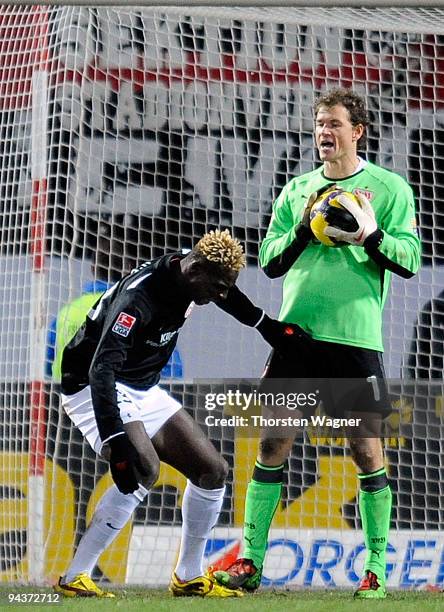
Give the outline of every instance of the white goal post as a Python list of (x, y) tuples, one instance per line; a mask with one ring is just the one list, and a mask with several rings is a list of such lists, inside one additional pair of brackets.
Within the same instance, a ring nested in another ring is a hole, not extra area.
[[(269, 281), (258, 268), (258, 249), (271, 216), (271, 204), (290, 177), (313, 169), (317, 162), (312, 137), (312, 106), (317, 94), (332, 86), (350, 86), (366, 97), (371, 119), (366, 156), (405, 177), (415, 190), (423, 249), (421, 273), (407, 282), (395, 277), (384, 317), (385, 367), (390, 378), (398, 379), (401, 371), (425, 381), (442, 382), (444, 339), (444, 7), (406, 2), (355, 8), (352, 3), (292, 3), (292, 7), (259, 2), (220, 7), (191, 2), (186, 6), (114, 6), (100, 2), (95, 7), (19, 4), (0, 5), (0, 491), (0, 581), (47, 584), (63, 573), (100, 497), (111, 481), (105, 462), (97, 459), (59, 408), (55, 321), (63, 306), (113, 280), (142, 261), (175, 250), (190, 248), (206, 230), (226, 226), (245, 245), (248, 267), (240, 276), (240, 286), (271, 314), (277, 315), (281, 294), (281, 281)], [(295, 444), (286, 473), (283, 503), (276, 513), (265, 570), (265, 586), (353, 587), (363, 563), (362, 537), (356, 503), (357, 479), (346, 447), (338, 440), (307, 440)], [(444, 583), (443, 396), (436, 392), (399, 406), (390, 425), (396, 433), (399, 420), (410, 427), (402, 437), (389, 433), (386, 442), (388, 471), (395, 498), (388, 556), (389, 585), (404, 589)], [(255, 331), (240, 326), (211, 306), (195, 311), (181, 333), (176, 362), (163, 380), (202, 424), (206, 415), (203, 397), (193, 379), (259, 378), (269, 349)], [(163, 465), (160, 479), (128, 525), (101, 559), (94, 575), (119, 584), (166, 585), (177, 554), (184, 478)], [(230, 429), (209, 428), (208, 434), (230, 463), (230, 477), (220, 521), (206, 553), (208, 562), (221, 566), (238, 554), (246, 489), (258, 443)]]

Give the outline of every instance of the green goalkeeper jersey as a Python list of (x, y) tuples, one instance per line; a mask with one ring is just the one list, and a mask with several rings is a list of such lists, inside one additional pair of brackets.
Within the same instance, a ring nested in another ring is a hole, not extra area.
[(411, 188), (401, 176), (368, 162), (364, 162), (358, 172), (343, 179), (327, 179), (323, 173), (323, 166), (311, 172), (291, 180), (283, 189), (274, 204), (270, 225), (260, 250), (260, 264), (266, 269), (269, 264), (283, 255), (296, 239), (296, 228), (301, 221), (304, 205), (311, 193), (333, 183), (348, 191), (361, 191), (369, 199), (374, 210), (378, 226), (383, 232), (383, 239), (378, 248), (378, 257), (371, 257), (363, 247), (349, 245), (338, 248), (328, 247), (311, 240), (287, 271), (283, 286), (283, 301), (278, 319), (300, 325), (316, 339), (383, 351), (382, 332), (382, 312), (389, 287), (391, 273), (388, 268), (408, 278), (418, 271), (420, 263), (420, 243), (416, 229), (414, 197)]

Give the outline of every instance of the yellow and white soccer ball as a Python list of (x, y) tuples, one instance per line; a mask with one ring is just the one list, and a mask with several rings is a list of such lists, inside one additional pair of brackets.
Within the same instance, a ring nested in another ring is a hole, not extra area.
[(346, 210), (337, 199), (339, 195), (345, 195), (361, 207), (361, 204), (358, 198), (353, 194), (335, 186), (322, 193), (315, 201), (311, 209), (310, 216), (310, 226), (314, 235), (323, 245), (331, 247), (340, 247), (348, 243), (336, 240), (332, 237), (325, 235), (325, 229), (329, 226), (336, 227), (344, 231), (349, 232), (357, 231), (358, 225), (356, 220), (351, 213)]

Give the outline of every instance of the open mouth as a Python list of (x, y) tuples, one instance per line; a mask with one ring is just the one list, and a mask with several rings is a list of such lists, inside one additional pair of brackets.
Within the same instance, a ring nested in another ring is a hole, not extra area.
[(320, 151), (326, 152), (331, 151), (334, 149), (334, 142), (330, 140), (324, 140), (320, 142)]

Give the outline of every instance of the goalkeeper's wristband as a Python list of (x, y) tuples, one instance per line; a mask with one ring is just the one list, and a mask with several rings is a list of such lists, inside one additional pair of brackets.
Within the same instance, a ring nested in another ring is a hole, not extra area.
[(367, 237), (364, 242), (363, 245), (366, 252), (373, 252), (378, 249), (382, 242), (384, 238), (384, 232), (378, 228)]
[(301, 244), (307, 245), (310, 240), (314, 238), (314, 235), (310, 227), (300, 223), (296, 229), (295, 236), (295, 240)]
[(394, 261), (390, 260), (384, 253), (379, 250), (379, 248), (383, 241), (384, 237), (384, 232), (378, 228), (377, 230), (368, 236), (364, 242), (364, 247), (365, 251), (373, 261), (383, 269), (388, 270), (401, 277), (407, 279), (411, 278), (415, 273)]

